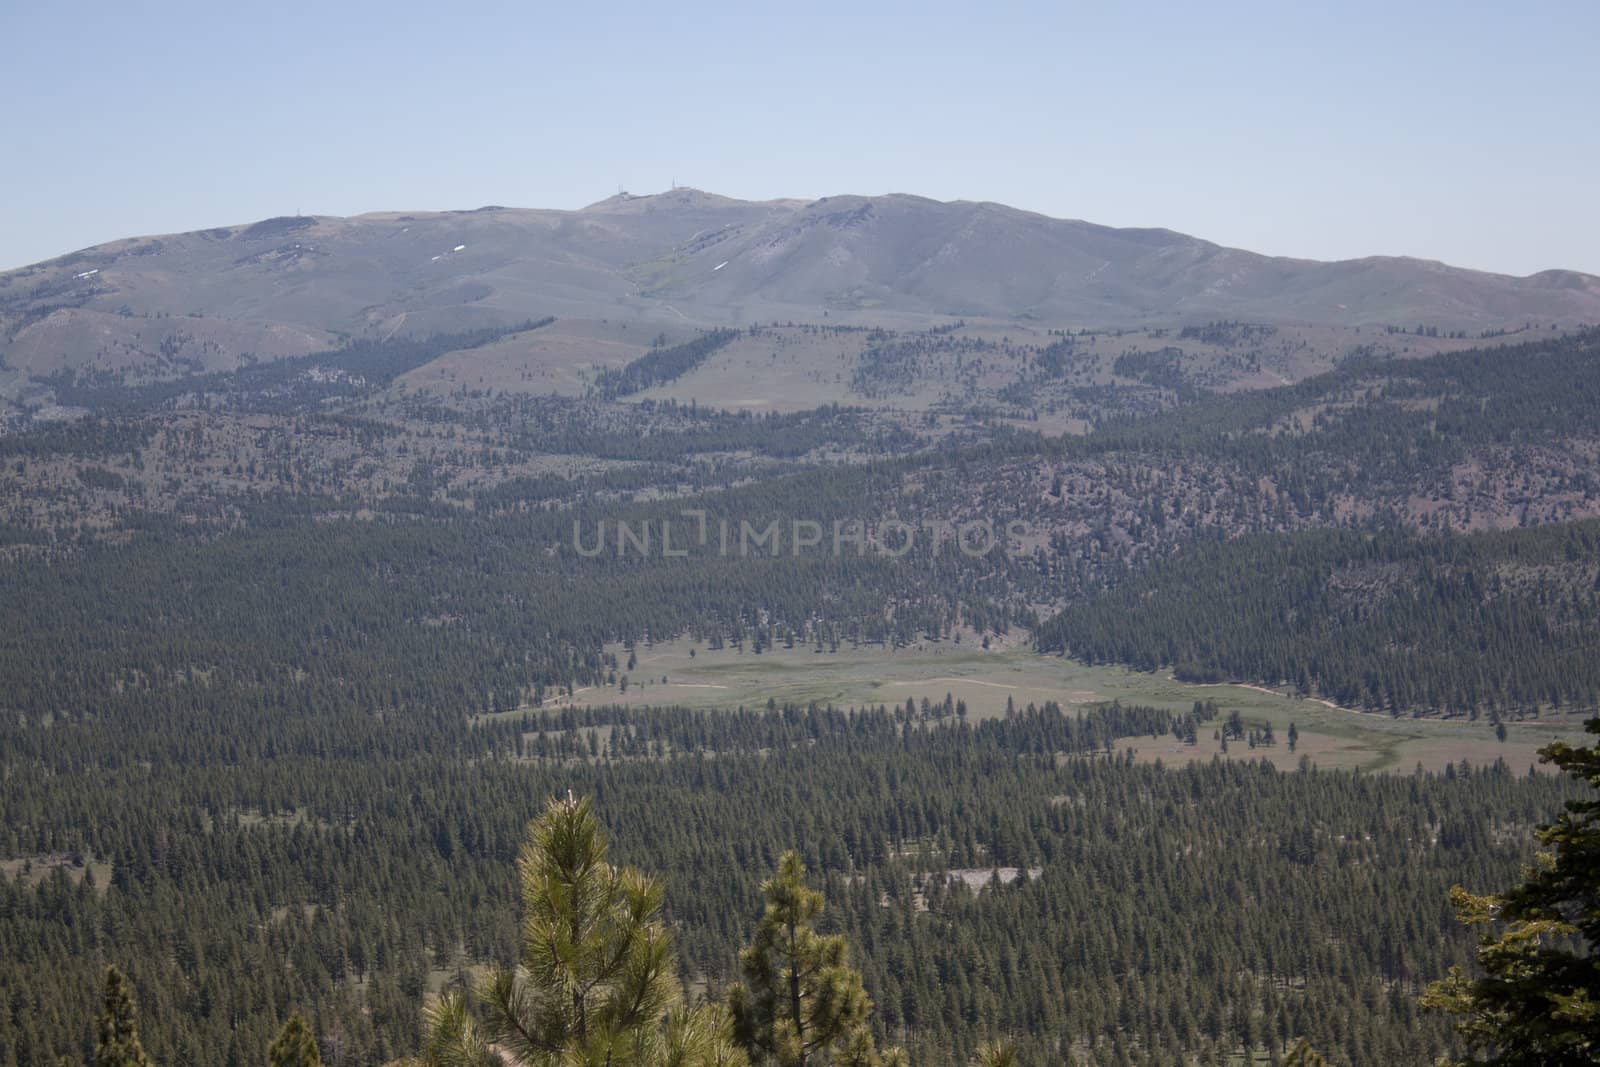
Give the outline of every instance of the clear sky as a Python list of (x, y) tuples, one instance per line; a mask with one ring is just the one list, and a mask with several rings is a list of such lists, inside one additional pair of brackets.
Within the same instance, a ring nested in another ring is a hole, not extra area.
[(1600, 271), (1600, 2), (1552, 2), (1124, 3), (698, 3), (313, 3), (0, 1), (0, 267), (16, 266), (117, 237), (236, 223), (279, 214), (511, 206), (578, 207), (624, 189), (644, 194), (678, 183), (743, 198), (896, 192), (990, 201), (1114, 225), (1164, 226), (1255, 251), (1323, 258), (1402, 253), (1519, 274), (1553, 266)]

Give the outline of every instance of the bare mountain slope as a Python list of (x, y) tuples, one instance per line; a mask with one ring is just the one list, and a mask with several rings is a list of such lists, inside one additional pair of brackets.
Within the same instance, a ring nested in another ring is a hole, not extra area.
[(1523, 279), (1458, 269), (1429, 261), (1380, 257), (1333, 263), (1266, 257), (1160, 229), (1118, 229), (1045, 217), (989, 203), (943, 203), (907, 196), (828, 198), (727, 235), (722, 241), (680, 253), (651, 291), (698, 307), (736, 309), (753, 303), (835, 307), (845, 310), (880, 307), (936, 314), (1115, 324), (1228, 317), (1325, 323), (1426, 323), (1457, 328), (1524, 320), (1583, 321), (1600, 317), (1600, 278), (1554, 270)]
[(65, 368), (165, 376), (312, 351), (350, 337), (458, 330), (543, 316), (704, 324), (782, 320), (924, 323), (954, 316), (1065, 326), (1197, 322), (1218, 318), (1333, 324), (1386, 323), (1477, 330), (1532, 321), (1568, 324), (1600, 321), (1600, 278), (1556, 269), (1520, 279), (1409, 259), (1377, 258), (1331, 263), (1260, 256), (1160, 229), (1118, 229), (1047, 217), (988, 203), (944, 203), (906, 195), (749, 203), (681, 188), (649, 197), (616, 196), (575, 212), (492, 208), (460, 212), (274, 218), (250, 225), (119, 241), (0, 275), (0, 361), (37, 378)]

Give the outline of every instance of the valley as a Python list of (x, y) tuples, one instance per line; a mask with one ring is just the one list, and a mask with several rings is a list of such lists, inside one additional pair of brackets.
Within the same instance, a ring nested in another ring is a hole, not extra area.
[(83, 1045), (78, 1015), (46, 1004), (88, 1005), (113, 958), (140, 992), (147, 1043), (165, 1063), (254, 1062), (280, 1027), (278, 1001), (305, 1007), (331, 1064), (403, 1063), (428, 1040), (424, 1013), (516, 952), (519, 842), (550, 797), (591, 797), (621, 860), (663, 875), (676, 978), (705, 1011), (722, 1001), (783, 850), (798, 849), (873, 999), (872, 1037), (931, 1067), (965, 1067), (986, 1040), (1008, 1035), (1027, 1063), (1277, 1063), (1301, 1036), (1343, 1063), (1422, 1062), (1456, 1042), (1446, 1020), (1416, 1007), (1425, 984), (1472, 959), (1473, 935), (1448, 915), (1449, 887), (1503, 885), (1533, 856), (1533, 828), (1582, 791), (1540, 759), (1549, 743), (1580, 744), (1600, 702), (1600, 335), (1593, 278), (1506, 278), (1400, 260), (1280, 262), (1158, 230), (1113, 230), (979, 205), (894, 197), (748, 203), (682, 190), (557, 213), (511, 210), (296, 218), (106, 245), (0, 277), (0, 814), (0, 1035), (0, 1067)]
[[(1132, 751), (1138, 759), (1180, 766), (1195, 760), (1265, 760), (1283, 771), (1295, 770), (1304, 755), (1317, 767), (1411, 774), (1419, 767), (1432, 774), (1463, 762), (1480, 769), (1501, 760), (1520, 773), (1538, 765), (1538, 750), (1557, 738), (1578, 744), (1583, 737), (1581, 714), (1508, 724), (1506, 740), (1498, 740), (1490, 722), (1427, 717), (1398, 719), (1245, 684), (1180, 683), (1168, 675), (1080, 663), (1037, 653), (1021, 643), (987, 650), (974, 648), (970, 635), (965, 644), (921, 642), (905, 649), (824, 650), (776, 647), (757, 653), (728, 647), (718, 650), (676, 641), (636, 648), (628, 689), (599, 684), (547, 702), (544, 708), (499, 713), (495, 718), (513, 720), (571, 707), (679, 705), (728, 710), (776, 705), (826, 705), (840, 708), (901, 707), (909, 700), (934, 707), (918, 714), (945, 721), (957, 713), (940, 709), (947, 697), (960, 705), (960, 722), (1005, 718), (1008, 701), (1014, 710), (1054, 703), (1072, 715), (1110, 702), (1158, 708), (1179, 716), (1199, 701), (1215, 701), (1220, 716), (1193, 746), (1171, 736), (1119, 738), (1114, 751)], [(1253, 730), (1270, 724), (1276, 739), (1270, 747), (1234, 739), (1225, 751), (1210, 734), (1235, 710)], [(1285, 740), (1292, 723), (1299, 741), (1292, 749)], [(618, 646), (612, 655), (626, 662), (630, 653)]]

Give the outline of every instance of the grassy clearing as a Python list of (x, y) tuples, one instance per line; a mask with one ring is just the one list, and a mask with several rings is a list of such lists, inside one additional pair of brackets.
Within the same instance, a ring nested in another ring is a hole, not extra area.
[[(1137, 759), (1178, 763), (1217, 757), (1235, 759), (1267, 758), (1284, 770), (1297, 766), (1303, 754), (1319, 766), (1409, 772), (1418, 764), (1434, 772), (1463, 759), (1480, 766), (1502, 757), (1519, 773), (1538, 761), (1537, 750), (1555, 738), (1582, 737), (1581, 723), (1571, 719), (1507, 724), (1507, 741), (1499, 742), (1487, 720), (1403, 719), (1351, 711), (1250, 686), (1183, 684), (1169, 677), (1039, 655), (1020, 645), (984, 650), (970, 643), (926, 642), (899, 651), (873, 647), (817, 653), (811, 647), (779, 648), (759, 654), (727, 648), (715, 651), (681, 640), (636, 648), (637, 662), (625, 694), (618, 685), (581, 689), (572, 698), (576, 704), (683, 705), (713, 708), (760, 707), (768, 702), (829, 703), (842, 707), (902, 704), (908, 699), (942, 701), (947, 693), (966, 704), (972, 720), (1004, 715), (1008, 696), (1018, 707), (1051, 700), (1070, 708), (1114, 700), (1184, 711), (1197, 700), (1214, 699), (1225, 714), (1237, 709), (1251, 725), (1272, 724), (1278, 744), (1252, 750), (1244, 742), (1232, 742), (1225, 756), (1207, 729), (1196, 746), (1186, 746), (1169, 737), (1124, 739), (1121, 748), (1134, 750)], [(1288, 750), (1287, 731), (1292, 722), (1300, 733), (1295, 753)], [(625, 664), (629, 653), (614, 649)]]
[(619, 367), (649, 351), (651, 328), (640, 324), (562, 318), (547, 328), (513, 335), (477, 348), (448, 353), (402, 376), (398, 382), (410, 390), (448, 393), (460, 388), (538, 395), (581, 395), (586, 389), (595, 368)]
[(0, 860), (0, 878), (10, 882), (19, 880), (30, 887), (37, 886), (59, 871), (65, 874), (72, 885), (79, 885), (84, 879), (86, 874), (92, 871), (95, 887), (101, 891), (109, 887), (113, 871), (112, 864), (87, 855), (62, 853), (54, 853)]
[(869, 403), (849, 390), (850, 378), (866, 336), (861, 333), (812, 333), (799, 329), (770, 329), (754, 337), (744, 334), (715, 353), (703, 364), (679, 378), (640, 393), (638, 399), (667, 400), (729, 410), (749, 410), (759, 412), (794, 412), (833, 403), (861, 405)]

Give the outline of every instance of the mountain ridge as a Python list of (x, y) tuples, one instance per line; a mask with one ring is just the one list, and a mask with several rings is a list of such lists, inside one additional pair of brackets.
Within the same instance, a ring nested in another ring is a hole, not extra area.
[(1221, 319), (1310, 324), (1427, 326), (1480, 333), (1530, 322), (1567, 326), (1600, 321), (1600, 277), (1556, 267), (1519, 278), (1398, 255), (1331, 261), (1266, 256), (1158, 227), (1120, 228), (1044, 215), (988, 201), (939, 201), (910, 194), (746, 201), (682, 187), (645, 197), (621, 193), (575, 210), (500, 207), (437, 212), (375, 211), (352, 216), (287, 216), (175, 234), (121, 238), (0, 275), (0, 363), (34, 378), (161, 357), (196, 370), (302, 354), (354, 337), (443, 332), (502, 325), (541, 315), (714, 326), (787, 320), (924, 326), (959, 318), (1066, 328), (1175, 325)]

